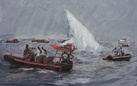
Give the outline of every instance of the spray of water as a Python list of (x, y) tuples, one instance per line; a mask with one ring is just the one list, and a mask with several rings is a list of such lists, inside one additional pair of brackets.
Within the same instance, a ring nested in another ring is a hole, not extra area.
[(66, 23), (67, 21), (66, 26), (67, 24), (67, 34), (70, 39), (70, 41), (69, 39), (66, 43), (69, 41), (70, 42), (74, 43), (74, 44), (78, 49), (83, 50), (88, 50), (86, 49), (90, 50), (89, 49), (93, 51), (94, 50), (98, 50), (99, 48), (99, 43), (95, 40), (93, 36), (84, 25), (79, 22), (72, 14), (71, 12), (65, 9), (66, 21), (67, 19)]

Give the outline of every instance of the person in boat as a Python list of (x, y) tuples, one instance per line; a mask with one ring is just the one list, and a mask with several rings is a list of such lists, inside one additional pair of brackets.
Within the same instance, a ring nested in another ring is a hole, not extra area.
[(114, 52), (114, 56), (123, 56), (124, 55), (124, 51), (123, 51), (121, 46), (119, 46), (119, 48), (116, 47), (111, 51)]
[(23, 56), (25, 56), (25, 55), (30, 53), (29, 45), (27, 44), (26, 43), (26, 47), (23, 53)]
[(41, 46), (42, 51), (41, 49), (42, 52), (41, 55), (46, 56), (47, 52), (47, 50), (42, 47)]
[(123, 52), (122, 47), (120, 47), (118, 51), (118, 55), (120, 56), (124, 56), (124, 50)]
[(42, 50), (41, 51), (40, 47), (38, 47), (36, 53), (35, 61), (39, 63), (42, 63), (43, 61), (41, 56)]
[(30, 48), (30, 54), (32, 58), (31, 57), (30, 62), (34, 62), (35, 61), (36, 53), (36, 48)]
[(26, 44), (26, 49), (24, 51), (24, 58), (23, 56), (22, 60), (33, 62), (35, 61), (36, 55), (38, 55), (36, 52), (36, 48), (31, 47), (33, 48), (29, 48), (28, 44)]
[(39, 55), (43, 52), (42, 51), (39, 46), (37, 49), (37, 56), (41, 56)]
[(118, 50), (116, 46), (112, 51), (113, 53), (114, 51), (114, 55), (117, 56), (118, 54)]
[(46, 58), (47, 50), (42, 47), (41, 46), (41, 51), (40, 56), (42, 64), (44, 61), (44, 59), (48, 59)]

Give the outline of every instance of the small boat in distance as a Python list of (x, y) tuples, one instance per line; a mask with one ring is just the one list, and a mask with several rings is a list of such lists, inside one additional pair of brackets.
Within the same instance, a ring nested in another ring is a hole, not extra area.
[(129, 61), (132, 56), (130, 53), (124, 50), (126, 48), (122, 49), (124, 48), (121, 46), (117, 46), (119, 47), (115, 47), (111, 52), (111, 55), (109, 55), (103, 58), (103, 60), (108, 60), (119, 61), (123, 61), (124, 60)]
[(126, 54), (122, 56), (109, 55), (103, 58), (103, 60), (107, 60), (116, 61), (130, 61), (130, 58), (133, 56), (130, 54)]
[(19, 43), (19, 40), (17, 39), (8, 39), (10, 40), (6, 40), (5, 43)]
[(37, 39), (33, 38), (31, 41), (31, 42), (44, 43), (49, 43), (49, 41), (45, 39)]

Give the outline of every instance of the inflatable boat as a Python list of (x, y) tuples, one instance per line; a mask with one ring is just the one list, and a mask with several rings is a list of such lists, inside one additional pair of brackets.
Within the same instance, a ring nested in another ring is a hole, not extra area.
[(122, 56), (115, 56), (109, 55), (103, 58), (103, 60), (107, 60), (118, 61), (125, 61), (123, 60), (128, 61), (129, 61), (132, 56), (131, 54), (126, 54)]
[(58, 63), (50, 62), (52, 63), (47, 63), (33, 62), (23, 60), (21, 57), (14, 56), (5, 54), (3, 57), (3, 59), (9, 63), (10, 64), (10, 68), (21, 68), (19, 67), (28, 68), (32, 68), (30, 67), (37, 68), (43, 68), (51, 70), (60, 71), (68, 71), (72, 69), (73, 65), (72, 61), (69, 61), (65, 60), (67, 61), (64, 60), (60, 63), (56, 62)]
[[(29, 57), (26, 58), (25, 56), (23, 57), (15, 56), (11, 54), (5, 54), (3, 55), (3, 59), (9, 63), (10, 64), (10, 68), (21, 68), (19, 67), (28, 68), (32, 68), (30, 67), (37, 68), (42, 68), (51, 70), (60, 71), (70, 71), (73, 67), (73, 62), (70, 60), (73, 59), (69, 57), (73, 55), (66, 54), (68, 55), (64, 55), (64, 53), (61, 54), (59, 52), (59, 51), (64, 52), (70, 51), (68, 50), (70, 49), (63, 48), (55, 44), (52, 45), (49, 45), (52, 47), (57, 50), (54, 56), (44, 57), (37, 57), (35, 62), (34, 59), (32, 62), (31, 58), (32, 59), (31, 53), (30, 55), (28, 54)], [(59, 60), (55, 62), (53, 61), (55, 58), (59, 58)], [(59, 54), (61, 55), (56, 55)]]

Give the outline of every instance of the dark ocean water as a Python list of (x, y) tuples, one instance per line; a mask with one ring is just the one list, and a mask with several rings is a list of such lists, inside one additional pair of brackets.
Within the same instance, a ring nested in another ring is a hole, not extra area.
[[(74, 66), (72, 70), (68, 72), (57, 72), (50, 70), (41, 69), (31, 68), (25, 68), (11, 69), (9, 68), (9, 64), (5, 62), (1, 57), (0, 60), (0, 86), (137, 86), (137, 49), (136, 44), (137, 43), (134, 42), (130, 43), (130, 47), (127, 49), (131, 52), (133, 56), (129, 62), (125, 61), (116, 62), (110, 61), (110, 62), (102, 60), (102, 57), (107, 55), (109, 51), (103, 50), (105, 51), (101, 51), (98, 55), (93, 55), (92, 52), (84, 51), (79, 51), (78, 53), (77, 49), (74, 53), (75, 58), (73, 59), (74, 63)], [(27, 43), (31, 46), (30, 47), (44, 46), (48, 51), (48, 55), (52, 55), (54, 54), (54, 50), (53, 49), (49, 47), (49, 44), (43, 43), (32, 43), (28, 41), (30, 40), (22, 40), (21, 42), (17, 43), (0, 43), (0, 54), (2, 57), (2, 54), (7, 53), (11, 53), (15, 55), (22, 56), (22, 53), (25, 47), (26, 42)], [(103, 46), (105, 46), (109, 48), (113, 48), (115, 46), (111, 43), (102, 43)], [(49, 43), (54, 43), (55, 41), (51, 42)]]

